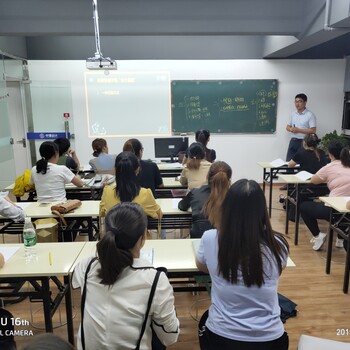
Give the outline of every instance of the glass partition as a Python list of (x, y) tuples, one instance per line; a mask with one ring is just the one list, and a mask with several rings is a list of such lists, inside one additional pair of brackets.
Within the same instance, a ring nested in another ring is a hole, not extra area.
[(9, 118), (8, 103), (9, 95), (7, 91), (5, 77), (5, 57), (0, 53), (0, 114), (1, 118), (0, 137), (0, 169), (1, 167), (0, 176), (0, 189), (3, 190), (7, 186), (14, 182), (15, 176), (15, 168), (13, 148), (11, 142), (11, 131)]

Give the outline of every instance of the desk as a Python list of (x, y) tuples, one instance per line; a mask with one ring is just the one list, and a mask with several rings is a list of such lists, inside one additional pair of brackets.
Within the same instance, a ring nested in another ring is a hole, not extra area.
[[(187, 285), (182, 287), (180, 286), (176, 287), (179, 281), (171, 281), (175, 285), (173, 290), (178, 292), (183, 291), (192, 291), (205, 290), (205, 286), (198, 286), (192, 278), (197, 275), (206, 275), (198, 270), (195, 263), (195, 256), (192, 244), (193, 239), (168, 239), (164, 240), (146, 240), (144, 248), (145, 250), (153, 249), (153, 258), (154, 256), (153, 265), (155, 267), (166, 267), (168, 271), (167, 274), (168, 278), (177, 279), (187, 279), (179, 283)], [(96, 256), (96, 242), (86, 242), (86, 244), (71, 268), (72, 273), (77, 263), (84, 258)]]
[(265, 189), (266, 183), (269, 184), (269, 202), (268, 200), (269, 206), (269, 217), (271, 217), (272, 211), (272, 195), (273, 183), (273, 179), (277, 174), (281, 172), (285, 174), (287, 173), (287, 169), (290, 172), (296, 172), (299, 170), (294, 168), (289, 168), (286, 166), (278, 167), (274, 166), (269, 162), (257, 162), (258, 165), (263, 168), (263, 190), (265, 194)]
[[(198, 270), (195, 261), (195, 254), (193, 246), (193, 241), (201, 241), (198, 239), (168, 239), (164, 240), (146, 240), (145, 243), (144, 249), (153, 249), (153, 267), (166, 267), (168, 271), (168, 278), (188, 278), (192, 279), (195, 275), (206, 275)], [(71, 272), (74, 270), (76, 264), (81, 260), (88, 257), (92, 257), (96, 256), (96, 242), (87, 242), (72, 267)], [(183, 287), (174, 287), (174, 291), (205, 290), (205, 287), (193, 285), (194, 284), (193, 280), (181, 283), (189, 283), (191, 286)], [(288, 257), (287, 267), (294, 267), (295, 265), (293, 261)]]
[(182, 168), (182, 164), (180, 163), (157, 163), (157, 165), (163, 178), (170, 177), (175, 177), (181, 174)]
[(163, 180), (164, 187), (162, 188), (157, 188), (155, 189), (155, 193), (157, 198), (169, 198), (180, 197), (176, 195), (178, 193), (173, 193), (174, 191), (176, 192), (180, 192), (181, 197), (182, 197), (187, 193), (186, 189), (187, 187), (182, 185), (177, 179), (176, 181), (176, 177), (164, 177)]
[[(281, 180), (287, 183), (287, 191), (286, 212), (285, 229), (285, 233), (288, 234), (289, 224), (288, 213), (289, 205), (289, 201), (295, 205), (295, 235), (294, 244), (298, 246), (298, 239), (299, 221), (300, 217), (299, 213), (300, 207), (299, 209), (300, 199), (300, 192), (303, 186), (304, 185), (311, 184), (311, 180), (302, 180), (295, 175), (282, 174), (278, 176)], [(295, 185), (295, 198), (290, 196), (290, 185)]]
[(350, 225), (350, 220), (349, 215), (345, 214), (350, 214), (350, 210), (346, 208), (346, 204), (350, 197), (320, 197), (319, 199), (331, 208), (328, 241), (327, 251), (326, 266), (326, 273), (329, 274), (330, 273), (332, 252), (333, 239), (334, 231), (347, 241), (347, 251), (345, 263), (344, 279), (343, 284), (343, 292), (348, 294), (349, 282), (350, 256), (350, 246), (349, 231), (345, 232), (345, 230), (348, 230)]
[[(89, 201), (82, 201), (82, 205), (78, 208), (67, 214), (63, 214), (65, 218), (80, 218), (85, 220), (88, 222), (88, 226), (87, 230), (89, 235), (89, 240), (94, 240), (93, 233), (92, 217), (97, 218), (99, 215), (99, 207), (100, 201), (87, 200)], [(24, 208), (26, 215), (32, 218), (56, 218), (58, 217), (51, 213), (51, 206), (55, 203), (46, 203), (32, 202)]]
[[(76, 242), (72, 243), (40, 243), (36, 244), (37, 258), (30, 261), (26, 261), (23, 244), (12, 244), (0, 245), (0, 247), (19, 247), (19, 250), (8, 260), (0, 271), (0, 283), (8, 283), (22, 281), (24, 284), (27, 280), (35, 289), (31, 291), (8, 291), (0, 293), (0, 297), (27, 296), (42, 299), (44, 312), (45, 326), (46, 332), (53, 332), (52, 317), (57, 309), (61, 301), (65, 298), (67, 318), (67, 329), (69, 342), (74, 345), (74, 337), (71, 294), (69, 275), (71, 268), (84, 246), (86, 242)], [(49, 281), (51, 280), (56, 284), (59, 290), (58, 294), (54, 298), (51, 294)], [(49, 264), (49, 251), (52, 255), (52, 265)], [(64, 280), (63, 284), (57, 279), (61, 276)]]
[[(161, 221), (161, 227), (165, 229), (174, 229), (191, 228), (192, 224), (192, 215), (191, 211), (181, 211), (178, 207), (178, 203), (182, 198), (157, 198), (156, 201), (160, 206), (163, 214)], [(148, 218), (148, 229), (158, 229), (158, 219)]]

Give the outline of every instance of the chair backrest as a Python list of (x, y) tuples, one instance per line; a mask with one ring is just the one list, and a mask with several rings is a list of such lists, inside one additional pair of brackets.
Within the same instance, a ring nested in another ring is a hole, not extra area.
[(350, 343), (346, 343), (327, 339), (321, 338), (305, 335), (301, 335), (298, 346), (298, 350), (350, 350)]

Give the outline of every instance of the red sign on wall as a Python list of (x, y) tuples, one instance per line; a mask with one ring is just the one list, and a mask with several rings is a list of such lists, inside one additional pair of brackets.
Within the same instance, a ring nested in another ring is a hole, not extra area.
[(63, 113), (63, 117), (67, 119), (70, 117), (70, 113)]

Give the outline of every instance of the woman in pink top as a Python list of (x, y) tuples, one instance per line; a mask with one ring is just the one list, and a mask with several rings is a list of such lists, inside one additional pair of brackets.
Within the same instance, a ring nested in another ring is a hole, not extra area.
[[(349, 148), (339, 141), (334, 140), (329, 143), (328, 151), (331, 162), (319, 170), (311, 179), (311, 183), (316, 184), (327, 183), (331, 197), (344, 196), (350, 196), (350, 157)], [(313, 243), (313, 249), (316, 251), (320, 250), (326, 239), (326, 233), (320, 232), (317, 219), (329, 220), (330, 214), (330, 208), (319, 202), (303, 202), (300, 208), (300, 212), (304, 222), (311, 232), (313, 236), (310, 242)], [(343, 240), (337, 237), (336, 246), (340, 248), (343, 247)]]

